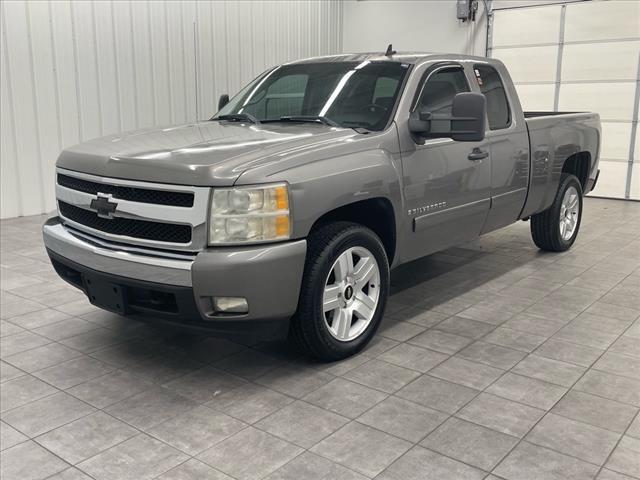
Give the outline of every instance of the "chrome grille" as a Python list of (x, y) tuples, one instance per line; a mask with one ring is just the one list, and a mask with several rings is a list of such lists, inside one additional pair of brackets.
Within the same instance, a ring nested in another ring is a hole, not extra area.
[[(56, 194), (58, 203), (58, 212), (64, 223), (71, 227), (102, 239), (114, 242), (168, 250), (189, 251), (197, 251), (205, 248), (207, 239), (206, 220), (208, 208), (210, 188), (160, 184), (101, 177), (57, 168)], [(92, 205), (99, 196), (108, 198), (117, 204), (115, 211), (107, 216), (101, 215)]]

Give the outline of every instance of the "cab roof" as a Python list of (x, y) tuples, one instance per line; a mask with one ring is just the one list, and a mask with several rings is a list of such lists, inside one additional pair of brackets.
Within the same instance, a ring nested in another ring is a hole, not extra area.
[(409, 64), (418, 64), (428, 60), (438, 59), (443, 60), (469, 60), (488, 61), (486, 57), (473, 56), (469, 55), (452, 54), (429, 52), (397, 52), (392, 55), (385, 55), (384, 52), (366, 52), (364, 53), (352, 53), (331, 55), (314, 57), (289, 62), (286, 64), (325, 63), (354, 62), (373, 61), (380, 61), (397, 62)]

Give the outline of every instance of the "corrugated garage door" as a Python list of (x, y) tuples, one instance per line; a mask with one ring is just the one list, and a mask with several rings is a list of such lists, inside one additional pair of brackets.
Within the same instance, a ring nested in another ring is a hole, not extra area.
[(565, 111), (588, 110), (600, 113), (603, 129), (603, 142), (600, 165), (601, 173), (595, 195), (608, 197), (640, 199), (640, 140), (638, 130), (638, 117), (640, 90), (640, 1), (632, 0), (608, 1), (595, 1), (499, 10), (499, 2), (495, 2), (490, 56), (501, 59), (511, 72), (525, 110), (556, 110)]

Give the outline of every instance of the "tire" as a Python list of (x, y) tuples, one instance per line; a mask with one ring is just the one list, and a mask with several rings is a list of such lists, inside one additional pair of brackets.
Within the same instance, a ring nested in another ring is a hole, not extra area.
[[(531, 232), (534, 243), (541, 249), (547, 251), (560, 252), (568, 250), (576, 240), (580, 226), (583, 207), (583, 200), (582, 187), (577, 177), (571, 174), (563, 173), (560, 179), (560, 184), (552, 205), (546, 210), (531, 217)], [(567, 208), (567, 202), (571, 202), (571, 195), (578, 195), (575, 199), (576, 212), (575, 207)], [(560, 222), (562, 217), (564, 221)]]
[[(389, 269), (387, 256), (382, 242), (374, 232), (360, 225), (348, 222), (336, 222), (317, 227), (308, 238), (307, 256), (297, 312), (291, 320), (289, 337), (302, 351), (322, 360), (330, 361), (346, 358), (362, 350), (374, 335), (383, 317), (389, 290)], [(341, 272), (350, 270), (353, 275), (344, 276)], [(375, 262), (377, 270), (371, 267), (371, 262)], [(353, 267), (347, 262), (350, 257)], [(369, 275), (358, 274), (364, 271)]]

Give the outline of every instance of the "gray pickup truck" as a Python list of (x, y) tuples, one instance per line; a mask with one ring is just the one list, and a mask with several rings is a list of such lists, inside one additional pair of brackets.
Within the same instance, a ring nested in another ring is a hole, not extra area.
[(600, 135), (599, 115), (593, 113), (523, 112), (510, 76), (501, 61), (478, 57), (390, 52), (319, 57), (280, 65), (263, 73), (232, 98), (221, 96), (218, 113), (209, 120), (190, 124), (134, 131), (89, 141), (63, 151), (57, 161), (56, 184), (58, 215), (44, 224), (44, 241), (53, 265), (62, 278), (84, 291), (94, 305), (116, 312), (218, 334), (249, 334), (263, 338), (287, 335), (307, 352), (323, 359), (340, 359), (355, 353), (370, 341), (382, 319), (389, 291), (389, 270), (394, 267), (521, 220), (530, 219), (533, 241), (541, 250), (564, 251), (574, 243), (580, 226), (583, 197), (597, 182)]

